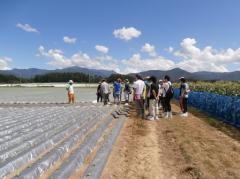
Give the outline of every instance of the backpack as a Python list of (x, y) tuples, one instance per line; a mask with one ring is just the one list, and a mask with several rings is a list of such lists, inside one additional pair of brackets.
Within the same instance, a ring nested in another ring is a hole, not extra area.
[(171, 100), (174, 96), (174, 88), (173, 90), (172, 85), (169, 84), (169, 87), (167, 91), (166, 91), (164, 87), (164, 89), (166, 92), (166, 97), (169, 97)]

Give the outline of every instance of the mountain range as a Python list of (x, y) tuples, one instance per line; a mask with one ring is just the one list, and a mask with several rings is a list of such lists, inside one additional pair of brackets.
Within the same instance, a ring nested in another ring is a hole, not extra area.
[[(196, 80), (225, 80), (236, 81), (240, 81), (240, 71), (228, 72), (210, 72), (204, 71), (191, 73), (186, 71), (179, 68), (175, 68), (167, 71), (157, 70), (151, 70), (145, 71), (138, 73), (140, 74), (144, 77), (145, 76), (155, 76), (159, 79), (165, 77), (163, 76), (168, 75), (170, 76), (172, 81), (176, 81), (179, 77), (183, 76), (187, 79)], [(95, 75), (104, 77), (108, 77), (112, 74), (117, 74), (115, 71), (91, 69), (74, 66), (62, 69), (50, 70), (33, 68), (25, 69), (0, 70), (0, 74), (10, 75), (9, 74), (19, 77), (28, 79), (32, 78), (37, 75), (43, 75), (49, 73), (53, 73), (57, 72), (62, 73), (71, 73), (75, 72), (88, 74), (91, 75)], [(136, 75), (133, 73), (129, 74), (127, 75)]]
[(101, 70), (84, 68), (75, 66), (71, 67), (70, 67), (62, 69), (50, 70), (33, 68), (25, 69), (20, 69), (4, 70), (0, 70), (0, 74), (9, 75), (13, 75), (20, 78), (24, 78), (29, 79), (34, 77), (37, 75), (43, 75), (49, 73), (82, 73), (91, 75), (95, 75), (105, 77), (107, 77), (111, 75), (116, 73), (115, 71), (105, 70)]

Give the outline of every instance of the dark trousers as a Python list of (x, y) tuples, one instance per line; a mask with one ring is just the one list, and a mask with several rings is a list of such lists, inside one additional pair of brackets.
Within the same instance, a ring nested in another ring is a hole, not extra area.
[(99, 92), (97, 95), (97, 102), (100, 102), (98, 101), (102, 102), (102, 96)]
[(183, 109), (183, 113), (186, 113), (187, 111), (187, 104), (188, 98), (184, 98), (182, 99)]
[(144, 107), (143, 100), (141, 99), (136, 100), (134, 101), (136, 110), (139, 117), (141, 117), (143, 120), (144, 116)]
[(164, 97), (164, 112), (171, 112), (171, 103), (170, 105), (171, 98), (169, 97)]
[(104, 105), (106, 105), (109, 100), (109, 94), (103, 94)]

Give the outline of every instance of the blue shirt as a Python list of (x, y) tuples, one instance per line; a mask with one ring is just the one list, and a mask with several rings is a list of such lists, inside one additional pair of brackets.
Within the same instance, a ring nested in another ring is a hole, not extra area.
[(115, 82), (113, 86), (114, 86), (114, 93), (116, 94), (120, 94), (121, 90), (121, 84), (117, 82)]

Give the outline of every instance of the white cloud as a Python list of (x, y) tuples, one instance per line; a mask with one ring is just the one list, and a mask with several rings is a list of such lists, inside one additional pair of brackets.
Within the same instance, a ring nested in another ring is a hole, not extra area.
[(61, 50), (57, 49), (51, 49), (47, 51), (45, 49), (43, 46), (40, 46), (38, 50), (38, 56), (43, 56), (49, 58), (50, 60), (48, 63), (48, 64), (57, 68), (63, 68), (73, 66), (77, 66), (94, 69), (116, 70), (118, 70), (119, 72), (117, 61), (110, 56), (105, 55), (103, 56), (93, 58), (88, 55), (88, 54), (80, 52), (74, 54), (70, 57), (65, 57), (64, 53)]
[(11, 58), (7, 57), (0, 57), (0, 70), (6, 70), (10, 69), (9, 66), (9, 62), (13, 61), (12, 60)]
[[(169, 47), (168, 51), (173, 55), (178, 58), (178, 61), (168, 58), (162, 56), (156, 53), (154, 46), (146, 43), (142, 48), (141, 51), (146, 52), (150, 54), (150, 57), (144, 58), (138, 53), (133, 54), (131, 57), (124, 59), (116, 59), (106, 54), (108, 50), (103, 48), (98, 48), (98, 50), (102, 52), (100, 56), (94, 57), (82, 52), (74, 53), (72, 56), (68, 57), (65, 56), (64, 52), (58, 49), (51, 49), (47, 50), (42, 46), (39, 47), (37, 55), (47, 57), (49, 60), (48, 64), (53, 66), (57, 68), (63, 68), (71, 66), (79, 66), (89, 68), (99, 69), (114, 70), (121, 73), (135, 73), (143, 71), (152, 70), (167, 70), (172, 69), (178, 67), (190, 72), (202, 71), (206, 71), (223, 72), (229, 71), (228, 67), (230, 64), (239, 67), (240, 65), (240, 48), (234, 49), (229, 48), (224, 50), (217, 50), (210, 46), (207, 46), (201, 49), (202, 48), (197, 47), (197, 40), (190, 38), (185, 38), (180, 44), (180, 50), (175, 50)], [(97, 44), (95, 48), (97, 49)]]
[(31, 27), (29, 24), (25, 24), (17, 23), (16, 26), (17, 27), (27, 32), (32, 32), (39, 33), (39, 31), (35, 28)]
[(201, 49), (196, 46), (197, 42), (194, 38), (185, 38), (181, 43), (181, 49), (178, 51), (173, 52), (174, 55), (183, 59), (176, 66), (191, 72), (200, 71), (206, 71), (223, 72), (227, 72), (228, 70), (226, 66), (227, 66), (231, 63), (240, 63), (240, 48), (236, 49), (236, 50), (229, 48), (228, 49), (219, 51), (210, 46), (206, 46), (205, 48)]
[(143, 59), (142, 59), (140, 54), (135, 54), (129, 59), (120, 61), (123, 63), (123, 64), (125, 68), (123, 69), (122, 73), (135, 73), (143, 71), (152, 70), (168, 70), (174, 67), (175, 63), (172, 61), (165, 58), (161, 56), (157, 56), (153, 58)]
[(115, 29), (113, 33), (113, 35), (117, 38), (127, 41), (131, 40), (132, 38), (136, 38), (140, 36), (141, 35), (141, 31), (140, 31), (133, 27), (130, 27), (126, 28), (124, 27), (120, 29)]
[(95, 48), (96, 50), (100, 52), (105, 54), (108, 53), (109, 49), (105, 46), (100, 45), (96, 45)]
[(66, 36), (64, 36), (63, 39), (64, 42), (69, 44), (73, 44), (76, 43), (77, 38), (73, 38)]
[(141, 50), (142, 52), (146, 52), (147, 53), (151, 56), (153, 57), (157, 55), (155, 49), (156, 48), (152, 45), (148, 43), (145, 43)]

